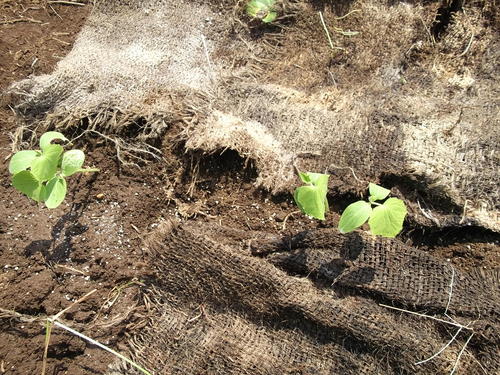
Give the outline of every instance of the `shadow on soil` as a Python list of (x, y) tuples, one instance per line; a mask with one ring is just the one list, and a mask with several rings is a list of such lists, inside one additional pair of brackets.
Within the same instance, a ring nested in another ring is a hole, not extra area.
[[(37, 253), (41, 253), (47, 261), (51, 261), (58, 262), (69, 257), (73, 249), (71, 242), (73, 237), (80, 235), (88, 230), (88, 227), (79, 223), (78, 221), (84, 212), (88, 205), (91, 188), (98, 176), (94, 174), (88, 184), (87, 193), (85, 197), (84, 203), (72, 203), (70, 211), (60, 217), (60, 218), (51, 230), (51, 240), (37, 240), (30, 243), (24, 250), (25, 256), (30, 257)], [(73, 195), (69, 200), (74, 201), (75, 192)]]

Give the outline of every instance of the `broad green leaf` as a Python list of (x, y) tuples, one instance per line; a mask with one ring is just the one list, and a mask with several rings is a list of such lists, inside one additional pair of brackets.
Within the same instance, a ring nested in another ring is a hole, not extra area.
[(327, 191), (329, 175), (328, 174), (324, 174), (311, 172), (299, 172), (299, 176), (304, 183), (311, 184), (315, 186), (317, 186), (324, 190), (325, 192)]
[(390, 198), (381, 205), (374, 208), (372, 213), (368, 222), (371, 230), (372, 234), (387, 237), (395, 237), (402, 229), (404, 219), (407, 213), (406, 207), (403, 201), (397, 198)]
[(43, 150), (42, 154), (34, 159), (31, 165), (31, 171), (32, 173), (38, 181), (43, 182), (53, 178), (57, 170), (60, 155), (62, 154), (63, 150), (62, 146), (55, 144), (50, 144)]
[(302, 212), (307, 215), (315, 218), (321, 220), (325, 220), (325, 211), (327, 208), (327, 202), (325, 205), (326, 197), (319, 188), (314, 186), (301, 186), (295, 190), (294, 197), (295, 201)]
[(15, 174), (24, 170), (26, 170), (30, 167), (33, 160), (37, 157), (38, 153), (33, 150), (24, 150), (16, 153), (11, 159), (9, 165), (9, 171), (11, 174)]
[(17, 173), (12, 177), (12, 184), (15, 188), (28, 196), (28, 197), (32, 197), (40, 187), (41, 183), (36, 179), (30, 171), (25, 170)]
[(47, 132), (42, 135), (40, 139), (40, 147), (44, 152), (48, 145), (51, 145), (52, 141), (57, 139), (65, 141), (69, 140), (61, 133), (53, 131), (50, 132)]
[(384, 199), (389, 195), (390, 191), (391, 190), (382, 187), (378, 185), (371, 183), (369, 183), (369, 187), (370, 199), (371, 202)]
[(310, 172), (309, 171), (308, 176), (312, 184), (318, 187), (326, 192), (327, 191), (329, 175), (327, 174), (323, 174)]
[(85, 159), (85, 155), (83, 151), (79, 150), (71, 150), (64, 153), (62, 157), (61, 169), (64, 176), (70, 176), (77, 172), (81, 171), (81, 168), (83, 164)]
[(66, 195), (67, 189), (66, 180), (62, 177), (55, 177), (49, 181), (46, 186), (45, 204), (49, 209), (58, 207), (62, 202)]
[(31, 198), (36, 201), (38, 202), (42, 202), (45, 200), (46, 196), (46, 187), (44, 184), (40, 183), (39, 187), (34, 191), (30, 197)]
[(357, 201), (357, 202), (350, 204), (344, 211), (340, 219), (338, 228), (341, 233), (348, 233), (363, 225), (370, 216), (372, 209), (370, 203), (363, 201)]

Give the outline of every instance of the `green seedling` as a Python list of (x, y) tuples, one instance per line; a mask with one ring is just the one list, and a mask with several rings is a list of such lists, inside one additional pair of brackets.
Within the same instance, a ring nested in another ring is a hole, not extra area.
[(9, 166), (9, 171), (12, 175), (12, 185), (18, 190), (37, 202), (44, 202), (47, 208), (57, 208), (63, 201), (67, 192), (67, 184), (65, 178), (81, 172), (85, 173), (90, 172), (98, 172), (98, 169), (90, 168), (82, 168), (85, 158), (84, 152), (80, 150), (71, 150), (64, 152), (63, 146), (51, 143), (54, 140), (69, 141), (63, 134), (56, 132), (45, 132), (40, 139), (40, 150), (25, 150), (17, 152), (11, 159)]
[(404, 220), (407, 213), (407, 210), (404, 202), (397, 198), (389, 198), (382, 203), (375, 202), (381, 201), (387, 198), (391, 191), (375, 184), (369, 183), (369, 190), (370, 195), (368, 202), (361, 200), (350, 205), (346, 208), (341, 217), (338, 228), (341, 233), (347, 233), (352, 231), (364, 224), (367, 220), (372, 234), (392, 238), (401, 232)]
[(251, 0), (247, 5), (246, 10), (247, 14), (251, 17), (260, 20), (265, 23), (269, 23), (273, 21), (277, 18), (277, 12), (275, 6), (276, 0)]
[(327, 192), (329, 175), (309, 172), (305, 173), (299, 172), (299, 176), (306, 185), (296, 188), (294, 195), (294, 200), (302, 212), (307, 215), (320, 220), (325, 220), (325, 212), (327, 212), (329, 208), (326, 196)]

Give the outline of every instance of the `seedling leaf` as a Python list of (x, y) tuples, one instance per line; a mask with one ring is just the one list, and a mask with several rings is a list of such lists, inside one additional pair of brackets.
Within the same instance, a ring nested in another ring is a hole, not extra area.
[(11, 159), (9, 165), (9, 171), (12, 175), (22, 171), (27, 170), (31, 165), (31, 164), (38, 154), (35, 150), (24, 150), (16, 153)]
[(314, 173), (310, 172), (305, 173), (299, 172), (299, 176), (304, 183), (309, 184), (306, 186), (301, 186), (295, 190), (294, 197), (296, 203), (303, 213), (320, 220), (325, 220), (325, 212), (329, 209), (326, 197), (328, 186), (329, 175), (327, 174)]
[(31, 165), (31, 171), (33, 175), (38, 181), (43, 182), (48, 180), (52, 178), (56, 173), (59, 160), (59, 157), (63, 151), (62, 146), (55, 144), (48, 144), (45, 148), (40, 156), (36, 157), (33, 161)]
[(75, 149), (76, 150), (71, 150), (64, 153), (62, 157), (62, 161), (61, 166), (63, 176), (70, 176), (77, 172), (80, 172), (85, 159), (85, 155), (83, 151)]
[(389, 195), (390, 191), (391, 190), (382, 187), (378, 185), (371, 183), (369, 183), (369, 187), (370, 199), (371, 202), (384, 199)]
[(12, 181), (12, 185), (18, 190), (30, 197), (31, 197), (35, 194), (36, 190), (40, 188), (41, 183), (36, 179), (30, 171), (25, 170), (18, 173), (13, 176)]
[(402, 229), (404, 219), (407, 213), (406, 207), (403, 201), (397, 198), (389, 198), (381, 205), (374, 208), (372, 213), (368, 222), (371, 230), (372, 234), (387, 237), (395, 237)]
[(363, 225), (370, 216), (372, 209), (370, 203), (363, 201), (358, 201), (351, 204), (346, 208), (341, 217), (339, 223), (339, 231), (342, 233), (348, 233)]
[(34, 191), (33, 192), (31, 196), (28, 196), (32, 199), (38, 202), (42, 202), (45, 200), (46, 196), (46, 187), (44, 184), (40, 183), (39, 187)]
[(47, 132), (43, 134), (40, 138), (40, 148), (44, 151), (50, 145), (53, 140), (57, 139), (65, 141), (69, 140), (61, 133), (53, 131), (49, 132)]
[(321, 189), (315, 186), (301, 186), (295, 190), (294, 198), (298, 206), (303, 213), (307, 215), (315, 218), (321, 220), (325, 220), (325, 211), (327, 208), (327, 203), (325, 204), (326, 197), (322, 194)]
[(49, 209), (58, 207), (64, 199), (67, 191), (67, 187), (65, 179), (62, 177), (55, 177), (49, 181), (46, 186), (45, 204)]
[(310, 183), (320, 188), (326, 192), (328, 183), (329, 175), (327, 174), (323, 174), (317, 173), (309, 172), (307, 173)]
[(303, 182), (308, 184), (312, 184), (311, 178), (310, 177), (311, 173), (307, 173), (299, 172), (299, 176), (302, 181)]

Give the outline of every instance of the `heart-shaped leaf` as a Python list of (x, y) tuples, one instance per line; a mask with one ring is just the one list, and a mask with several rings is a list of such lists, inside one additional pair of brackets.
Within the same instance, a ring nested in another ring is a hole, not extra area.
[(307, 215), (315, 218), (321, 220), (325, 220), (325, 212), (328, 208), (328, 204), (325, 196), (319, 188), (315, 186), (301, 186), (295, 190), (294, 197), (295, 201), (302, 212)]
[(31, 197), (36, 194), (37, 189), (40, 189), (41, 184), (33, 175), (30, 171), (25, 170), (17, 173), (12, 177), (12, 185), (18, 190), (25, 194), (29, 197)]
[(62, 177), (55, 177), (49, 181), (46, 186), (45, 204), (49, 209), (58, 207), (63, 201), (66, 195), (67, 189), (66, 180)]
[(83, 164), (85, 159), (85, 155), (83, 151), (79, 150), (71, 150), (64, 153), (62, 157), (61, 169), (64, 176), (70, 176), (77, 172), (79, 172)]
[(348, 233), (363, 225), (370, 216), (372, 209), (370, 203), (363, 201), (357, 201), (357, 202), (350, 204), (344, 211), (340, 219), (338, 228), (341, 233)]
[(11, 159), (9, 165), (9, 171), (11, 174), (15, 174), (24, 170), (28, 169), (33, 161), (38, 155), (37, 151), (31, 150), (24, 150), (16, 153)]
[(68, 141), (68, 139), (61, 133), (53, 131), (51, 131), (43, 134), (40, 138), (40, 148), (44, 151), (50, 145), (52, 141), (57, 139), (59, 140)]
[(381, 205), (374, 208), (372, 213), (368, 222), (371, 230), (372, 234), (387, 237), (395, 237), (402, 229), (404, 219), (407, 213), (406, 207), (403, 201), (397, 198), (390, 198)]
[(369, 183), (369, 187), (370, 199), (371, 202), (384, 199), (389, 195), (390, 191), (391, 190), (382, 187), (378, 185), (371, 183)]
[(62, 154), (63, 150), (62, 146), (55, 144), (49, 144), (42, 153), (42, 154), (34, 159), (31, 165), (31, 171), (33, 175), (37, 179), (41, 182), (46, 181), (53, 178), (57, 170), (60, 155)]
[(36, 201), (39, 202), (43, 202), (46, 198), (46, 187), (44, 184), (40, 183), (39, 187), (34, 191), (30, 197), (31, 198)]
[(294, 198), (298, 206), (304, 214), (321, 220), (325, 220), (325, 212), (329, 209), (326, 197), (328, 186), (329, 174), (324, 174), (308, 172), (304, 173), (299, 173), (299, 176), (303, 182), (309, 184), (309, 186), (304, 186), (297, 188), (294, 194)]

